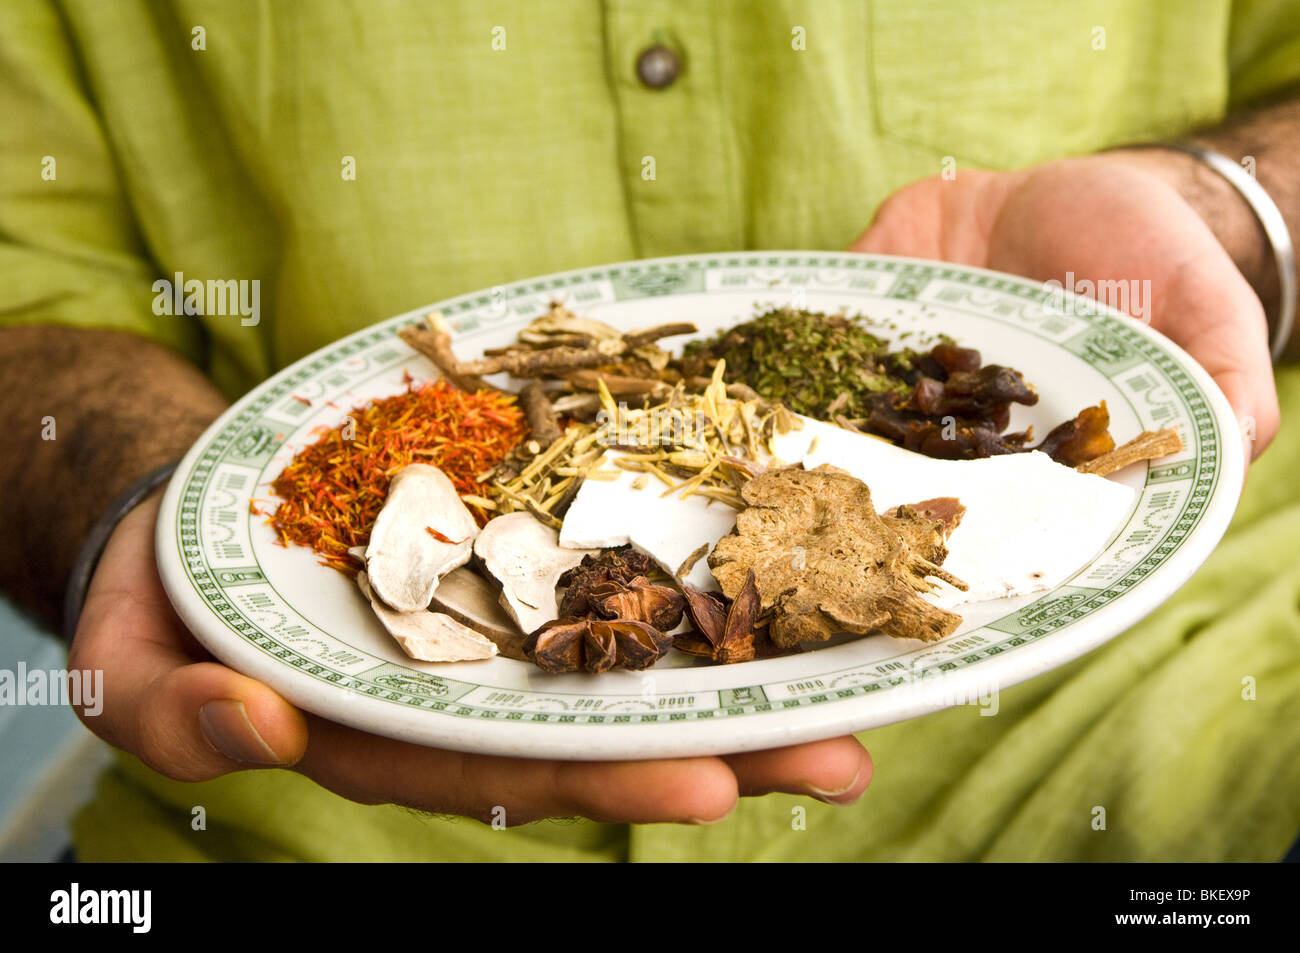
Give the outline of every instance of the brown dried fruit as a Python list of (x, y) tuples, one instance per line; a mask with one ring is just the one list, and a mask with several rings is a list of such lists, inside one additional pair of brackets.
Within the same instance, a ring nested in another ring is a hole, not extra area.
[(1109, 414), (1104, 400), (1096, 406), (1084, 408), (1075, 418), (1059, 425), (1047, 434), (1041, 444), (1034, 448), (1048, 454), (1056, 462), (1075, 467), (1115, 449), (1115, 442), (1109, 431)]
[(674, 643), (677, 648), (690, 654), (709, 658), (724, 664), (748, 661), (754, 658), (757, 621), (761, 611), (761, 599), (751, 570), (735, 600), (725, 609), (718, 597), (684, 584), (689, 617), (696, 629), (684, 637), (678, 636)]
[(585, 660), (585, 639), (590, 625), (584, 620), (578, 621), (562, 619), (545, 624), (525, 639), (523, 649), (526, 658), (532, 661), (544, 670), (555, 673), (578, 671), (583, 668)]
[(612, 579), (595, 585), (589, 590), (588, 601), (603, 618), (642, 621), (663, 632), (670, 631), (680, 623), (685, 607), (685, 599), (680, 593), (668, 586), (653, 584), (644, 576), (637, 576), (625, 584)]
[(590, 604), (589, 595), (592, 587), (611, 580), (621, 583), (626, 583), (639, 576), (646, 576), (656, 567), (651, 557), (629, 545), (606, 550), (595, 556), (585, 556), (581, 563), (560, 577), (559, 584), (566, 587), (559, 609), (560, 618), (583, 618), (595, 611)]
[(555, 674), (581, 671), (596, 674), (615, 668), (638, 670), (648, 668), (667, 652), (673, 640), (648, 624), (633, 620), (573, 620), (565, 619), (546, 623), (524, 641), (524, 654), (542, 669)]
[(790, 647), (804, 641), (824, 641), (837, 632), (864, 634), (878, 628), (891, 636), (934, 641), (953, 633), (961, 617), (933, 606), (918, 595), (934, 586), (927, 577), (944, 578), (955, 585), (965, 586), (937, 565), (946, 555), (941, 522), (928, 520), (907, 506), (884, 518), (875, 512), (868, 486), (843, 470), (825, 464), (811, 471), (795, 468), (769, 471), (749, 482), (741, 493), (748, 507), (738, 515), (735, 532), (720, 541), (708, 561), (725, 595), (738, 598), (752, 570), (763, 609), (774, 611), (769, 633), (777, 646)]

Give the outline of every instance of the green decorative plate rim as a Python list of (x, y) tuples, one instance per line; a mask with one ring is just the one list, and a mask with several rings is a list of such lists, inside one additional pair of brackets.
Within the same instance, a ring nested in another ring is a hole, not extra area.
[[(181, 617), (214, 654), (316, 713), (377, 733), (456, 749), (558, 757), (647, 757), (745, 750), (863, 729), (943, 707), (918, 692), (889, 704), (873, 704), (897, 688), (940, 675), (955, 698), (982, 680), (963, 677), (1013, 653), (1018, 664), (1000, 667), (995, 683), (1002, 688), (1079, 656), (1140, 619), (1189, 578), (1224, 533), (1238, 496), (1245, 460), (1231, 410), (1209, 377), (1190, 357), (1150, 328), (1086, 299), (1062, 296), (1084, 327), (1064, 340), (1011, 317), (1007, 301), (1042, 310), (1043, 324), (1052, 322), (1062, 295), (1026, 279), (952, 264), (846, 253), (770, 251), (695, 255), (612, 264), (530, 279), (463, 295), (395, 317), (345, 337), (283, 370), (242, 398), (199, 439), (179, 467), (164, 499), (157, 532), (159, 566), (168, 592)], [(241, 491), (215, 485), (225, 463), (265, 462), (288, 437), (265, 418), (309, 385), (362, 354), (375, 374), (396, 370), (412, 358), (396, 333), (436, 307), (465, 337), (525, 320), (509, 304), (606, 284), (617, 301), (705, 292), (708, 278), (752, 270), (876, 276), (875, 298), (915, 303), (936, 281), (990, 297), (1006, 318), (986, 309), (979, 314), (1070, 349), (1111, 379), (1136, 367), (1152, 367), (1182, 406), (1192, 458), (1148, 467), (1146, 486), (1187, 483), (1179, 509), (1131, 566), (1100, 586), (1078, 586), (1090, 565), (1072, 580), (970, 633), (958, 634), (903, 672), (882, 665), (876, 677), (835, 684), (840, 675), (861, 676), (862, 664), (799, 679), (805, 690), (791, 693), (782, 679), (658, 695), (602, 694), (595, 679), (589, 698), (607, 700), (592, 708), (565, 694), (561, 708), (527, 708), (511, 697), (534, 690), (478, 684), (466, 667), (398, 665), (382, 659), (362, 671), (346, 671), (287, 643), (285, 633), (269, 631), (239, 599), (248, 586), (271, 586), (254, 551), (246, 566), (213, 566), (214, 542), (203, 535), (200, 515), (215, 493), (242, 499)], [(1087, 621), (1094, 631), (1077, 639), (1058, 637), (1052, 651), (1028, 652)], [(605, 733), (620, 726), (629, 737), (568, 736), (577, 725)], [(832, 708), (834, 717), (807, 718), (808, 710)], [(716, 695), (715, 703), (696, 704), (696, 695)], [(692, 700), (676, 708), (670, 700), (689, 694)], [(721, 722), (739, 722), (737, 729), (717, 728)], [(692, 728), (661, 730), (683, 722)]]

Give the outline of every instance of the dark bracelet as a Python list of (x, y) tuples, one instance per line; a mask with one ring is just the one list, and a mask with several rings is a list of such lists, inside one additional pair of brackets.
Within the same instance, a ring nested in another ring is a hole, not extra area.
[(112, 533), (124, 516), (173, 475), (179, 463), (178, 459), (157, 468), (135, 481), (119, 494), (92, 527), (80, 550), (70, 575), (64, 598), (62, 631), (65, 644), (71, 645), (85, 601), (90, 582), (102, 554)]

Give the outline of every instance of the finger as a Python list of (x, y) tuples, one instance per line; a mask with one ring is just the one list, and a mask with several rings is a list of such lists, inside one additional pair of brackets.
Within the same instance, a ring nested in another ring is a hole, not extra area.
[(852, 735), (818, 742), (756, 752), (725, 756), (725, 760), (737, 777), (742, 795), (751, 796), (777, 792), (808, 795), (833, 804), (848, 804), (860, 799), (872, 779), (873, 765), (867, 750)]
[(418, 746), (367, 734), (312, 717), (309, 747), (296, 769), (331, 790), (363, 803), (396, 803), (426, 811), (457, 814), (511, 826), (549, 817), (580, 816), (608, 823), (712, 823), (725, 817), (736, 806), (738, 790), (735, 776), (723, 761), (714, 757), (634, 762), (546, 761), (464, 753)]
[(111, 539), (92, 581), (68, 663), (74, 669), (101, 673), (103, 692), (101, 703), (80, 706), (79, 715), (90, 730), (113, 745), (135, 754), (156, 771), (178, 780), (199, 781), (248, 767), (288, 766), (297, 760), (305, 748), (307, 726), (302, 714), (267, 686), (211, 661), (195, 662), (185, 630), (171, 609), (154, 568), (153, 529), (157, 500), (129, 513)]
[(1177, 336), (1189, 353), (1207, 370), (1223, 392), (1237, 416), (1250, 459), (1262, 453), (1276, 435), (1279, 425), (1279, 408), (1268, 341), (1268, 329), (1263, 309), (1252, 289), (1218, 247), (1182, 265), (1157, 302), (1156, 325), (1161, 330)]
[(850, 245), (849, 251), (868, 254), (898, 255), (918, 257), (937, 257), (937, 247), (931, 238), (938, 230), (932, 225), (938, 220), (937, 192), (914, 183), (893, 193), (878, 206), (870, 224)]

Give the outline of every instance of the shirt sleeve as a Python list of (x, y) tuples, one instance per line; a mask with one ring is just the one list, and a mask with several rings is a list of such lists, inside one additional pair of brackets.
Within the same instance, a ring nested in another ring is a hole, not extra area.
[(1295, 0), (1233, 0), (1229, 39), (1230, 98), (1229, 105), (1233, 110), (1253, 105), (1289, 91), (1300, 91), (1300, 3)]
[(111, 148), (80, 73), (77, 58), (62, 21), (50, 0), (5, 0), (0, 5), (0, 151), (0, 326), (52, 323), (139, 333), (173, 348), (197, 364), (202, 362), (205, 336), (200, 324), (153, 313), (155, 270), (116, 169)]

